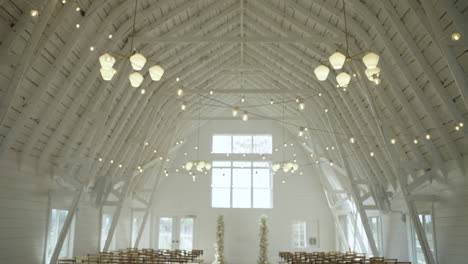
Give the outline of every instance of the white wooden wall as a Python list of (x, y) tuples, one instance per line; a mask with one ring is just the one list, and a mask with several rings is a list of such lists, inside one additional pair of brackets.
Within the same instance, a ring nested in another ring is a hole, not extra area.
[(32, 171), (26, 168), (24, 172), (19, 172), (16, 167), (15, 162), (3, 160), (0, 165), (0, 263), (42, 263), (44, 244), (44, 237), (46, 230), (48, 199), (48, 192), (45, 179), (33, 174)]

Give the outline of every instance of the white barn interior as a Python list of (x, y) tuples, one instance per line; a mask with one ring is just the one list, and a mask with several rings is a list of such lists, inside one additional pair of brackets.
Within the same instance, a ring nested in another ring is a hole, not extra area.
[[(280, 252), (340, 252), (355, 257), (378, 257), (419, 264), (468, 264), (468, 191), (467, 174), (468, 54), (468, 0), (37, 0), (0, 0), (0, 263), (56, 263), (69, 258), (80, 264), (90, 254), (132, 249), (203, 250), (203, 256), (192, 260), (210, 264), (217, 258), (213, 244), (218, 243), (217, 218), (222, 214), (224, 221), (224, 263), (239, 264), (264, 263), (259, 258), (259, 218), (268, 216), (268, 258), (270, 263), (326, 263), (315, 260), (289, 262)], [(146, 64), (132, 55), (143, 54)], [(336, 53), (344, 54), (342, 63)]]

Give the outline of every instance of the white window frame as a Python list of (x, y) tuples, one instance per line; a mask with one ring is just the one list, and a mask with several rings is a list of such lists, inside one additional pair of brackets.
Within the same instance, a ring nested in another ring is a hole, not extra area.
[[(273, 179), (271, 171), (271, 162), (263, 160), (259, 161), (248, 161), (213, 161), (212, 165), (218, 162), (226, 162), (230, 163), (230, 167), (224, 166), (217, 167), (213, 166), (213, 168), (229, 169), (230, 171), (230, 203), (229, 207), (213, 207), (213, 189), (220, 188), (227, 189), (227, 187), (215, 187), (211, 185), (212, 194), (211, 195), (211, 208), (222, 208), (245, 209), (272, 209), (274, 205), (273, 204)], [(243, 168), (241, 167), (234, 167), (234, 162), (248, 162), (251, 164), (249, 168), (251, 169), (251, 174), (250, 179), (251, 183), (250, 187), (250, 196), (251, 198), (250, 203), (250, 207), (243, 207), (241, 208), (237, 207), (233, 207), (233, 189), (239, 189), (233, 186), (234, 169)], [(255, 169), (269, 169), (270, 184), (270, 188), (256, 188), (253, 183), (254, 179), (254, 173)], [(254, 191), (259, 189), (269, 189), (270, 207), (267, 208), (263, 207), (254, 207)], [(268, 163), (268, 167), (254, 167), (254, 162)], [(212, 170), (212, 181), (213, 179), (213, 169)]]
[[(307, 222), (303, 220), (297, 220), (292, 222), (291, 231), (292, 243), (292, 247), (296, 249), (303, 249), (307, 248)], [(297, 228), (300, 226), (304, 227), (303, 228), (303, 234), (300, 234), (300, 233)]]
[[(54, 210), (59, 211), (67, 211), (67, 215), (65, 218), (65, 222), (68, 215), (71, 212), (67, 209), (59, 208), (51, 208), (49, 212), (48, 224), (47, 231), (47, 236), (45, 248), (45, 263), (50, 263), (50, 261), (56, 246), (62, 230), (58, 228), (58, 225), (55, 226), (57, 232), (56, 235), (55, 244), (51, 244), (52, 237), (50, 237), (51, 228), (53, 212)], [(76, 223), (76, 218), (77, 214), (75, 214), (70, 225), (67, 235), (64, 240), (68, 240), (63, 242), (62, 247), (59, 254), (59, 258), (69, 258), (73, 257), (74, 251), (75, 225)], [(62, 255), (63, 247), (65, 245), (69, 245), (67, 250), (68, 254), (66, 256)], [(47, 255), (50, 248), (52, 248), (51, 255)]]
[[(272, 154), (273, 152), (273, 136), (270, 134), (213, 134), (212, 138), (212, 142), (211, 151), (212, 154), (232, 154), (236, 155), (241, 154)], [(233, 137), (235, 137), (236, 136), (249, 136), (251, 137), (251, 141), (252, 143), (250, 147), (250, 152), (241, 153), (237, 153), (233, 152), (234, 146), (234, 142)], [(214, 142), (213, 138), (216, 136), (227, 136), (231, 138), (231, 144), (230, 151), (228, 152), (214, 152), (213, 150), (214, 146), (213, 142)], [(267, 136), (271, 138), (271, 148), (268, 152), (262, 153), (258, 152), (254, 152), (254, 137), (257, 136)]]

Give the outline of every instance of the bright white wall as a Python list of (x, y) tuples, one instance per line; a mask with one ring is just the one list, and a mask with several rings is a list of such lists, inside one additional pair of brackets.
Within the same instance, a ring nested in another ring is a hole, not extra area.
[[(215, 241), (216, 218), (220, 214), (225, 215), (225, 250), (227, 261), (232, 264), (241, 263), (255, 263), (258, 255), (258, 220), (262, 214), (268, 215), (270, 219), (270, 242), (269, 253), (272, 263), (276, 262), (278, 251), (295, 250), (291, 245), (291, 221), (296, 220), (319, 221), (319, 248), (307, 248), (308, 251), (326, 251), (334, 249), (334, 229), (331, 214), (324, 196), (319, 179), (319, 175), (315, 173), (314, 166), (305, 166), (300, 169), (304, 175), (297, 174), (284, 176), (280, 173), (274, 176), (274, 209), (221, 209), (211, 208), (211, 175), (202, 175), (194, 183), (188, 173), (171, 173), (169, 177), (163, 177), (156, 199), (153, 225), (158, 228), (157, 216), (176, 215), (197, 215), (195, 248), (205, 249), (205, 260), (212, 261), (213, 257), (213, 245)], [(200, 159), (211, 161), (216, 160), (262, 160), (260, 155), (249, 155), (245, 157), (232, 155), (228, 158), (224, 155), (209, 154), (211, 150), (211, 137), (213, 133), (230, 133), (235, 134), (262, 133), (273, 134), (273, 146), (278, 147), (282, 146), (281, 133), (281, 128), (271, 121), (211, 121), (202, 127), (200, 131)], [(179, 149), (177, 156), (171, 163), (180, 169), (187, 159), (196, 159), (194, 148), (196, 140), (196, 134), (192, 139), (187, 140), (183, 147)], [(308, 163), (306, 156), (299, 147), (288, 147), (288, 157), (292, 160), (292, 154), (297, 153), (299, 164)], [(274, 155), (273, 161), (280, 161), (283, 153), (279, 152)], [(281, 183), (281, 179), (286, 179), (286, 184)], [(183, 156), (184, 152), (188, 152), (188, 156)], [(308, 237), (313, 236), (309, 232)], [(169, 170), (174, 171), (175, 167)]]

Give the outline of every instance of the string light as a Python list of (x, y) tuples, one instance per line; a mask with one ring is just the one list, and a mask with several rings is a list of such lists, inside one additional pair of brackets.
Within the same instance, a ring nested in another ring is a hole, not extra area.
[(176, 82), (179, 82), (180, 80), (180, 78), (178, 77), (176, 77)]
[(182, 111), (186, 110), (187, 107), (185, 102), (181, 104), (181, 110), (184, 110)]
[(80, 24), (76, 24), (76, 28), (79, 29), (80, 28)]
[(100, 156), (98, 159), (99, 162), (102, 162), (103, 160)]
[(353, 137), (352, 136), (349, 140), (350, 143), (353, 144), (356, 142), (355, 138)]
[(244, 103), (245, 101), (245, 97), (243, 95), (241, 98), (241, 103)]
[(390, 140), (391, 144), (396, 144), (397, 140), (396, 142), (396, 139), (393, 138)]
[(461, 39), (461, 34), (459, 33), (453, 33), (451, 37), (453, 41), (457, 41)]
[(113, 164), (114, 162), (114, 160), (110, 160), (110, 163)]
[(212, 90), (210, 90), (209, 94), (212, 95), (214, 94), (214, 91)]
[(415, 138), (413, 141), (414, 144), (418, 144), (419, 140), (418, 142), (418, 139)]
[(118, 167), (121, 168), (122, 168), (122, 164), (119, 164)]
[(75, 10), (78, 12), (81, 10), (79, 6), (77, 6)]
[(324, 109), (325, 113), (328, 113), (328, 109), (326, 108)]
[(428, 141), (429, 140), (431, 139), (431, 135), (430, 134), (426, 134), (425, 137)]
[(65, 0), (60, 1), (63, 3), (61, 4), (66, 4), (67, 1)]
[(370, 156), (373, 157), (375, 156), (375, 153), (374, 152), (370, 152)]
[(90, 46), (89, 50), (90, 48), (90, 51), (94, 51), (95, 49), (95, 47), (94, 46)]
[(301, 111), (305, 109), (305, 105), (303, 100), (301, 99), (299, 100), (295, 100), (298, 102), (298, 106)]
[(459, 131), (460, 130), (460, 126), (456, 125), (458, 126), (455, 126), (455, 130)]
[(232, 116), (235, 117), (238, 115), (238, 109), (236, 108), (235, 107), (232, 111)]
[(459, 124), (460, 127), (463, 127), (464, 125), (463, 121), (462, 123), (461, 121)]
[(142, 88), (140, 91), (140, 92), (142, 95), (146, 94), (146, 89)]
[(270, 99), (270, 104), (272, 104), (273, 106), (274, 102), (273, 99)]
[(242, 120), (244, 121), (247, 121), (248, 119), (248, 112), (246, 111), (245, 110), (242, 116)]
[(39, 11), (34, 9), (30, 11), (30, 15), (33, 17), (37, 17), (39, 15)]
[(301, 137), (304, 135), (304, 128), (302, 127), (301, 126), (298, 132), (298, 136)]
[(113, 37), (112, 33), (111, 35), (110, 33), (108, 36), (108, 39), (112, 39)]
[(177, 90), (177, 94), (178, 96), (182, 96), (183, 94), (183, 88), (182, 90), (181, 88)]
[[(333, 161), (330, 161), (329, 165), (333, 167), (334, 165)], [(319, 161), (315, 162), (318, 163), (318, 162)]]

